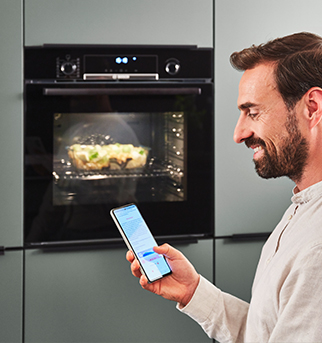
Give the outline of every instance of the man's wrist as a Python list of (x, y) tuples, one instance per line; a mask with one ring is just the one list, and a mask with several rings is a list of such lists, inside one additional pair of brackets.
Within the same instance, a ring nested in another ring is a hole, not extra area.
[(198, 273), (198, 276), (196, 280), (190, 285), (189, 290), (190, 290), (180, 302), (178, 302), (178, 307), (181, 309), (188, 305), (192, 298), (195, 293), (196, 289), (197, 289), (200, 282), (200, 276)]

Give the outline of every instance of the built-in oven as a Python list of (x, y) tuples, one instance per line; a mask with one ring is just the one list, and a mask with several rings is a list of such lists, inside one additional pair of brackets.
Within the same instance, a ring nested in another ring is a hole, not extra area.
[(25, 48), (25, 87), (24, 148), (24, 225), (25, 245), (37, 245), (116, 243), (120, 241), (120, 236), (109, 214), (111, 208), (133, 202), (137, 204), (156, 238), (160, 241), (184, 240), (189, 241), (213, 236), (214, 189), (214, 124), (213, 53), (212, 49), (189, 46), (66, 46), (45, 45)]

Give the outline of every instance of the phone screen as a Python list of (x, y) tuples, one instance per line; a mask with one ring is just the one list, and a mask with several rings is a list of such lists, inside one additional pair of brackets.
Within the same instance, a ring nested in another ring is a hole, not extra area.
[(163, 255), (158, 254), (153, 251), (153, 247), (157, 245), (155, 240), (147, 225), (135, 204), (130, 204), (119, 208), (111, 210), (111, 214), (122, 235), (130, 250), (132, 250), (140, 264), (142, 270), (146, 276), (149, 282), (155, 281), (171, 273), (171, 270)]

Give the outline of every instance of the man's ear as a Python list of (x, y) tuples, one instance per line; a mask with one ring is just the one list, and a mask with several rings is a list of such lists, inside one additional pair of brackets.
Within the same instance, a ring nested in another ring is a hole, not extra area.
[(312, 88), (308, 90), (306, 94), (304, 96), (305, 103), (308, 111), (307, 113), (309, 121), (309, 125), (311, 129), (320, 123), (322, 119), (322, 89), (318, 87), (312, 87)]

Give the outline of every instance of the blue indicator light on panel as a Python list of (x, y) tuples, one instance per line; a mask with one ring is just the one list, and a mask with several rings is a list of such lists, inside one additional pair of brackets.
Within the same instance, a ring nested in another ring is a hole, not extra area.
[(119, 64), (122, 62), (122, 61), (121, 57), (117, 57), (115, 60), (116, 63)]
[(126, 64), (128, 63), (128, 58), (127, 57), (123, 57), (122, 61), (125, 65)]
[(137, 60), (137, 57), (133, 57), (132, 60), (135, 61)]

